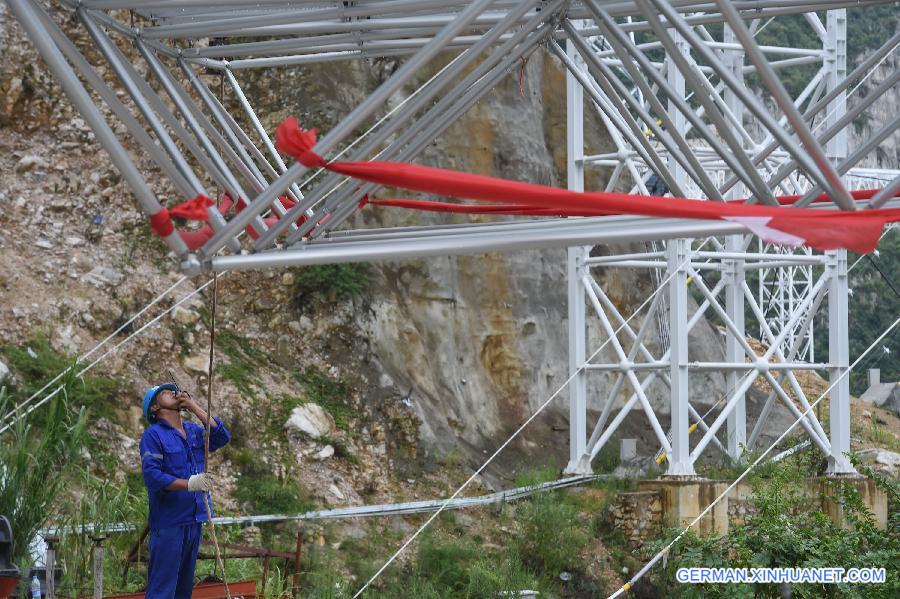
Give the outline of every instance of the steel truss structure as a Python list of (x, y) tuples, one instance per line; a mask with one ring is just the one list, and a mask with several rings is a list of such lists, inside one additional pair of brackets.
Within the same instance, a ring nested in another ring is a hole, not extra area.
[[(339, 2), (319, 0), (60, 0), (61, 11), (46, 11), (37, 0), (5, 0), (149, 217), (161, 211), (160, 189), (174, 189), (185, 199), (220, 189), (247, 202), (247, 208), (230, 216), (211, 209), (212, 238), (192, 252), (176, 232), (164, 238), (187, 274), (367, 260), (396, 259), (541, 247), (569, 247), (571, 472), (584, 472), (631, 408), (640, 404), (668, 460), (670, 475), (693, 475), (695, 459), (711, 444), (735, 460), (756, 441), (776, 400), (797, 415), (808, 403), (792, 371), (826, 367), (835, 378), (848, 367), (846, 255), (752, 250), (749, 231), (738, 223), (624, 216), (559, 219), (525, 219), (479, 224), (355, 230), (344, 227), (374, 185), (349, 185), (344, 177), (284, 163), (240, 83), (242, 70), (408, 55), (396, 71), (319, 140), (313, 151), (324, 156), (411, 161), (532, 53), (543, 48), (557, 56), (567, 70), (568, 188), (583, 190), (585, 168), (613, 167), (605, 187), (720, 201), (738, 198), (775, 205), (778, 193), (799, 194), (801, 207), (824, 191), (834, 200), (818, 209), (857, 209), (848, 192), (860, 162), (899, 127), (897, 115), (852, 149), (847, 127), (898, 83), (899, 71), (869, 82), (872, 71), (897, 50), (897, 34), (848, 73), (846, 37), (847, 9), (891, 3), (885, 0), (365, 0)], [(598, 268), (648, 268), (668, 294), (657, 294), (636, 331), (591, 275)], [(805, 431), (829, 458), (833, 473), (853, 472), (843, 453), (849, 446), (849, 393), (846, 378), (833, 390), (828, 433), (812, 414), (802, 419)], [(691, 362), (686, 337), (692, 326), (708, 311), (728, 329), (724, 362)], [(711, 423), (687, 400), (690, 371), (725, 371), (729, 389)], [(760, 46), (756, 37), (773, 19), (803, 18), (822, 43), (818, 48)], [(353, 142), (350, 135), (372, 122), (391, 98), (440, 52), (457, 51), (452, 61)], [(588, 362), (585, 327), (588, 303), (596, 314), (617, 355), (613, 364)], [(95, 97), (154, 163), (166, 180), (152, 186), (132, 162)], [(616, 145), (614, 153), (584, 154), (584, 105), (595, 111)], [(617, 378), (588, 437), (586, 385), (600, 371)], [(827, 296), (830, 349), (827, 362), (813, 363), (810, 321)], [(758, 376), (773, 387), (762, 414), (748, 436), (744, 394)], [(671, 423), (667, 435), (645, 392), (657, 377), (670, 388)], [(633, 241), (652, 243), (641, 253), (593, 259), (584, 246)], [(782, 70), (819, 65), (803, 90), (792, 98), (778, 76)], [(869, 201), (871, 208), (897, 203), (899, 173), (882, 171), (885, 189)], [(73, 15), (94, 46), (87, 54), (51, 15)], [(745, 339), (745, 310), (757, 320), (768, 351), (757, 357)], [(233, 115), (207, 82), (212, 72), (242, 110)], [(650, 352), (646, 338), (653, 322), (666, 346), (659, 356)], [(699, 311), (688, 315), (688, 281), (704, 299)], [(762, 301), (746, 281), (748, 272), (760, 273)], [(688, 434), (693, 419), (704, 434), (691, 451)], [(789, 280), (787, 295), (772, 292), (771, 281)], [(866, 95), (846, 101), (861, 81), (868, 81)], [(609, 421), (626, 384), (632, 393)], [(276, 199), (286, 193), (297, 203), (288, 210)], [(251, 241), (240, 237), (249, 225), (260, 235)], [(750, 74), (758, 81), (759, 95), (744, 82)], [(716, 434), (726, 425), (725, 442)]]

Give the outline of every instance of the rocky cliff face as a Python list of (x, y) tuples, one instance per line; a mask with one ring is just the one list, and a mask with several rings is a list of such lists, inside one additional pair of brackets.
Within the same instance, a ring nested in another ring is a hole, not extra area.
[[(850, 131), (848, 148), (856, 148), (873, 134), (888, 124), (896, 115), (896, 108), (900, 103), (900, 89), (896, 85), (873, 104), (862, 116), (854, 121)], [(895, 132), (890, 135), (860, 163), (861, 167), (896, 169), (900, 162), (900, 137)], [(855, 92), (847, 104), (852, 107), (856, 99), (865, 97), (868, 91), (900, 69), (900, 58), (894, 50), (872, 73), (868, 79), (851, 88)]]
[[(461, 448), (475, 463), (482, 454), (496, 447), (568, 379), (567, 305), (564, 250), (535, 251), (440, 258), (378, 265), (368, 310), (357, 312), (356, 322), (369, 341), (377, 364), (407, 396), (420, 419), (423, 442), (437, 455)], [(560, 64), (546, 53), (533, 54), (520, 78), (510, 77), (432, 144), (420, 158), (422, 163), (446, 166), (464, 171), (560, 186), (565, 184), (565, 96), (565, 76)], [(564, 389), (506, 456), (511, 464), (531, 455), (563, 465), (567, 450), (568, 393)], [(654, 287), (647, 274), (609, 269), (597, 271), (600, 280), (625, 316), (631, 315)], [(356, 217), (355, 226), (394, 226), (472, 220), (385, 210), (366, 210)], [(718, 334), (705, 322), (696, 328), (692, 350), (697, 359), (719, 359), (722, 351)], [(721, 377), (696, 377), (691, 390), (698, 405), (711, 404), (724, 392)], [(599, 120), (589, 116), (585, 134), (591, 152), (599, 152), (610, 146)], [(599, 375), (590, 380), (590, 409), (598, 413), (613, 380)], [(622, 434), (647, 438), (648, 427), (642, 415), (635, 413)], [(356, 89), (376, 83), (359, 72), (345, 71)], [(668, 413), (662, 387), (654, 389), (650, 396), (663, 414)], [(600, 187), (609, 173), (589, 172), (587, 186)], [(590, 353), (606, 339), (593, 322)], [(617, 360), (608, 345), (599, 357)], [(642, 450), (653, 452), (652, 441)], [(626, 248), (603, 248), (606, 253)]]
[[(299, 318), (288, 274), (264, 273), (237, 274), (222, 286), (221, 326), (233, 327), (274, 357), (261, 367), (264, 397), (291, 392), (293, 384), (278, 372), (311, 364), (354, 381), (348, 396), (360, 434), (344, 441), (366, 458), (361, 465), (338, 468), (323, 464), (312, 484), (325, 488), (331, 474), (339, 493), (332, 493), (331, 501), (356, 501), (363, 487), (376, 485), (395, 457), (431, 463), (456, 449), (475, 466), (567, 379), (567, 335), (565, 251), (546, 250), (377, 264), (370, 272), (370, 286), (358, 300), (303, 306)], [(0, 143), (6, 149), (2, 182), (5, 272), (0, 330), (6, 343), (22, 343), (39, 331), (47, 331), (57, 347), (75, 353), (86, 349), (176, 278), (174, 262), (148, 233), (128, 194), (2, 4), (0, 8), (0, 38), (7, 58), (0, 67)], [(538, 183), (565, 185), (565, 75), (556, 60), (540, 51), (452, 127), (423, 153), (420, 162)], [(326, 130), (397, 67), (392, 60), (242, 74), (242, 80), (269, 128), (290, 113)], [(205, 383), (200, 366), (208, 334), (202, 323), (192, 316), (155, 332), (150, 340), (128, 348), (106, 368), (127, 378), (136, 394), (177, 358), (185, 374)], [(494, 481), (511, 467), (539, 463), (563, 464), (567, 454), (567, 395), (565, 391), (502, 457)], [(645, 274), (607, 269), (596, 274), (624, 315), (630, 315), (655, 287)], [(263, 420), (270, 414), (227, 381), (218, 386), (223, 414)], [(354, 226), (422, 224), (448, 218), (369, 208), (355, 218)], [(691, 350), (696, 359), (721, 359), (722, 345), (720, 333), (704, 321), (693, 332)], [(712, 404), (725, 391), (721, 377), (695, 377), (690, 391), (699, 409)], [(642, 414), (633, 413), (622, 434), (642, 438), (641, 452), (651, 454), (657, 449)], [(595, 119), (589, 119), (585, 138), (593, 153), (609, 149), (606, 133)], [(596, 415), (612, 381), (598, 375), (590, 383), (590, 407)], [(84, 232), (93, 214), (103, 214), (105, 233), (100, 241), (87, 241)], [(305, 464), (323, 448), (315, 443), (297, 450), (295, 459)], [(442, 66), (444, 56), (394, 99), (394, 103)], [(129, 404), (133, 428), (141, 427), (131, 398), (119, 398), (119, 410)], [(587, 187), (601, 186), (608, 172), (590, 173)], [(662, 387), (651, 389), (651, 400), (666, 411)], [(605, 340), (595, 322), (591, 336), (591, 351)], [(401, 454), (396, 447), (420, 444), (422, 451)], [(273, 440), (253, 441), (265, 453)], [(110, 270), (90, 276), (98, 265)], [(189, 309), (202, 312), (202, 300)], [(601, 355), (614, 359), (609, 347)]]

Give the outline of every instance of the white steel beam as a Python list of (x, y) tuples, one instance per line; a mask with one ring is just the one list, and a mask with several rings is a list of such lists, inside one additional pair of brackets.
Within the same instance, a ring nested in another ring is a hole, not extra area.
[(850, 450), (850, 396), (849, 379), (847, 372), (850, 363), (848, 318), (849, 306), (847, 254), (846, 249), (827, 252), (829, 263), (826, 267), (829, 279), (828, 308), (829, 352), (828, 360), (831, 366), (829, 370), (830, 389), (829, 396), (829, 414), (831, 453), (829, 457), (827, 471), (835, 475), (857, 473), (847, 454)]
[(688, 339), (687, 284), (690, 255), (690, 241), (683, 238), (667, 241), (667, 253), (668, 267), (666, 275), (668, 279), (670, 354), (670, 392), (672, 449), (669, 455), (669, 462), (666, 474), (670, 476), (695, 475), (694, 464), (690, 451), (689, 436), (689, 400)]
[[(569, 462), (565, 471), (570, 474), (582, 474), (590, 471), (589, 465), (585, 466), (579, 459), (585, 451), (587, 431), (587, 384), (584, 366), (587, 359), (586, 347), (587, 339), (585, 292), (581, 287), (588, 249), (583, 246), (574, 246), (567, 249), (568, 326), (569, 342), (569, 425), (570, 432), (569, 449)], [(567, 135), (566, 140), (567, 170), (567, 189), (575, 191), (584, 191), (584, 120), (583, 109), (584, 101), (582, 88), (572, 73), (567, 71), (566, 82)], [(580, 70), (584, 70), (577, 52), (570, 44), (566, 52)]]

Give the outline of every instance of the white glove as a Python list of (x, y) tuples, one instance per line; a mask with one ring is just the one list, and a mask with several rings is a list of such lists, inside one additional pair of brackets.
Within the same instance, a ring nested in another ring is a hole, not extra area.
[(213, 478), (207, 473), (203, 473), (199, 474), (195, 474), (189, 477), (187, 485), (188, 485), (188, 491), (196, 492), (199, 491), (210, 491), (213, 486)]

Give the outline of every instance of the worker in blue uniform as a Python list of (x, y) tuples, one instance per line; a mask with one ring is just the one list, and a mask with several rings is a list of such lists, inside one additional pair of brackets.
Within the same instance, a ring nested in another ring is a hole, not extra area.
[[(151, 387), (144, 396), (142, 407), (145, 418), (150, 426), (143, 433), (140, 444), (143, 477), (148, 491), (150, 540), (147, 599), (187, 599), (191, 597), (196, 559), (202, 535), (202, 523), (208, 519), (204, 498), (213, 486), (213, 479), (206, 472), (204, 442), (208, 415), (189, 395), (172, 383)], [(209, 451), (215, 451), (229, 442), (230, 434), (218, 417), (210, 422)], [(203, 426), (182, 420), (181, 410), (192, 412)]]

